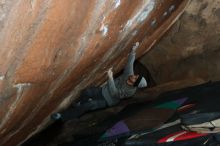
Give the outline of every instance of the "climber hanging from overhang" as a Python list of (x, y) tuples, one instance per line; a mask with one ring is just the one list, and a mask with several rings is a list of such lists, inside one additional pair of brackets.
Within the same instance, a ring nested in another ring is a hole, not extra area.
[(54, 120), (64, 120), (64, 121), (80, 117), (80, 116), (89, 111), (100, 109), (113, 106), (119, 103), (121, 99), (132, 97), (135, 93), (137, 89), (138, 88), (142, 88), (147, 87), (147, 82), (145, 78), (138, 74), (134, 74), (134, 70), (133, 69), (135, 58), (137, 45), (132, 48), (132, 49), (129, 55), (127, 64), (125, 68), (123, 74), (118, 77), (114, 81), (112, 68), (111, 68), (107, 71), (108, 79), (108, 80), (103, 86), (99, 87), (90, 87), (83, 90), (79, 98), (79, 101), (73, 105), (68, 109), (64, 111), (59, 113), (55, 113), (51, 115), (51, 119)]

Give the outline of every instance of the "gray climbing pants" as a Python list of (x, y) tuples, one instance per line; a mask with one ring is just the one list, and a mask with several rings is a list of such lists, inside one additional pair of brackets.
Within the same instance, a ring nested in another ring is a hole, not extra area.
[(89, 87), (82, 91), (78, 101), (75, 103), (69, 108), (61, 113), (62, 115), (63, 120), (69, 120), (77, 118), (81, 116), (85, 113), (89, 111), (92, 111), (97, 109), (101, 109), (107, 107), (107, 104), (105, 99), (102, 94), (102, 89), (99, 87)]

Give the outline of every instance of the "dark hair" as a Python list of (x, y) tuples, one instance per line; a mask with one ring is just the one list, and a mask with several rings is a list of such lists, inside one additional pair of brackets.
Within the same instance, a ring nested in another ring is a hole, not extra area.
[(139, 84), (142, 78), (143, 77), (139, 75), (137, 79), (134, 84), (134, 85), (136, 88)]

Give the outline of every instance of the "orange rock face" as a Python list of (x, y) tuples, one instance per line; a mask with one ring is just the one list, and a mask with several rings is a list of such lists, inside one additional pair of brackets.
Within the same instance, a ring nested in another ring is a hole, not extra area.
[(76, 98), (81, 90), (93, 82), (98, 85), (103, 82), (106, 78), (105, 72), (108, 68), (113, 66), (115, 72), (121, 70), (127, 58), (127, 54), (133, 46), (138, 46), (137, 55), (140, 56), (147, 52), (152, 46), (166, 31), (175, 21), (183, 11), (189, 0), (146, 0), (142, 1), (134, 0), (34, 0), (16, 0), (6, 1), (2, 0), (0, 3), (1, 8), (0, 13), (0, 94), (0, 145), (8, 146), (12, 146), (20, 144), (43, 127), (49, 122), (49, 115), (53, 112), (67, 106), (70, 102)]

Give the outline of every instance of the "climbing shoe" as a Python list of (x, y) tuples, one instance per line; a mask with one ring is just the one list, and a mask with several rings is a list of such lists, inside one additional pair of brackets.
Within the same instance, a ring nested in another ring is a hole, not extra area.
[(55, 121), (60, 120), (62, 119), (62, 115), (59, 113), (54, 113), (51, 115), (51, 119)]

